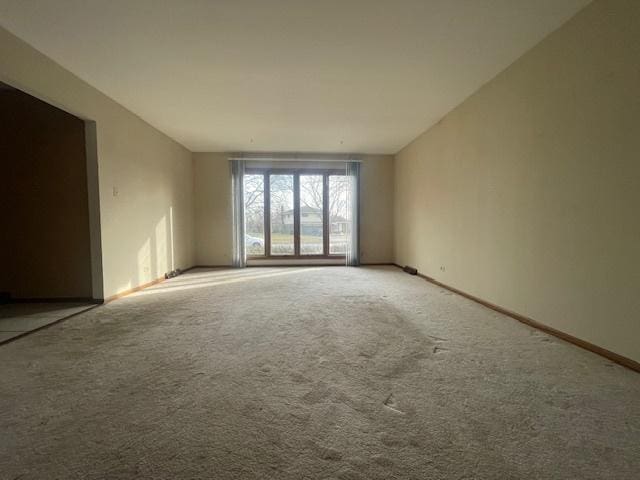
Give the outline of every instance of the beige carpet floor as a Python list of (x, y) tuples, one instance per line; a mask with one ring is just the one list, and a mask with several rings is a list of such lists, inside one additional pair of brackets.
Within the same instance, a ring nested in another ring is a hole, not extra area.
[(261, 268), (241, 270), (196, 270), (134, 295), (88, 311), (0, 347), (0, 478), (5, 479), (456, 479), (640, 479), (640, 375), (391, 267), (359, 268), (325, 267), (321, 268)]

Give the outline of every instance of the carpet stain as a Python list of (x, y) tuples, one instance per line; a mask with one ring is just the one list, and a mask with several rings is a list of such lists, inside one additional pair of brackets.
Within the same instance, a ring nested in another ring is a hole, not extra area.
[(392, 392), (386, 399), (383, 403), (386, 408), (396, 413), (404, 415), (406, 413), (400, 409), (399, 405), (395, 399), (395, 398)]
[(342, 460), (343, 454), (339, 451), (333, 448), (327, 447), (326, 447), (322, 449), (322, 451), (320, 457), (324, 460), (337, 461)]
[(307, 404), (315, 404), (320, 403), (328, 399), (331, 394), (331, 391), (327, 385), (323, 382), (319, 382), (309, 391), (301, 399)]

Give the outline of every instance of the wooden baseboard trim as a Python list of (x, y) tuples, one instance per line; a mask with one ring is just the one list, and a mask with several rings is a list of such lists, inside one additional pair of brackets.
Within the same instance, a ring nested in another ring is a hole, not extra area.
[(181, 273), (185, 273), (195, 269), (202, 268), (208, 268), (212, 269), (221, 268), (235, 268), (231, 265), (195, 265), (185, 270)]
[(105, 304), (121, 298), (136, 292), (165, 281), (165, 276), (156, 279), (152, 281), (116, 294), (106, 298), (104, 301)]
[[(640, 372), (640, 363), (636, 361), (591, 343), (522, 315), (457, 289), (425, 275), (418, 273), (418, 276), (431, 283), (446, 289), (471, 300), (497, 312), (508, 316), (522, 323), (554, 336), (579, 347), (599, 355), (636, 372)], [(394, 263), (393, 265), (399, 268), (403, 268), (399, 265)]]

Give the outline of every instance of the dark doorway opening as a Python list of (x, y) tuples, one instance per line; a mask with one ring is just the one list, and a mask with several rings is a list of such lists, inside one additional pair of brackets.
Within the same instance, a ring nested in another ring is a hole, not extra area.
[(0, 303), (29, 302), (100, 301), (102, 297), (101, 280), (96, 287), (96, 266), (101, 278), (101, 253), (95, 249), (95, 227), (95, 212), (99, 212), (99, 206), (88, 201), (97, 202), (97, 170), (96, 155), (86, 148), (95, 138), (95, 129), (87, 129), (88, 122), (8, 85), (0, 82), (0, 176), (3, 180), (0, 192), (0, 210), (2, 214), (2, 226), (0, 236)]

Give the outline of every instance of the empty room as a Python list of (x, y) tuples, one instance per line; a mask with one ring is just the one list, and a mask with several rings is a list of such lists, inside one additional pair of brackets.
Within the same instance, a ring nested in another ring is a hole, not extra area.
[(0, 263), (0, 479), (217, 479), (224, 480), (639, 479), (640, 467), (640, 0), (0, 0)]

